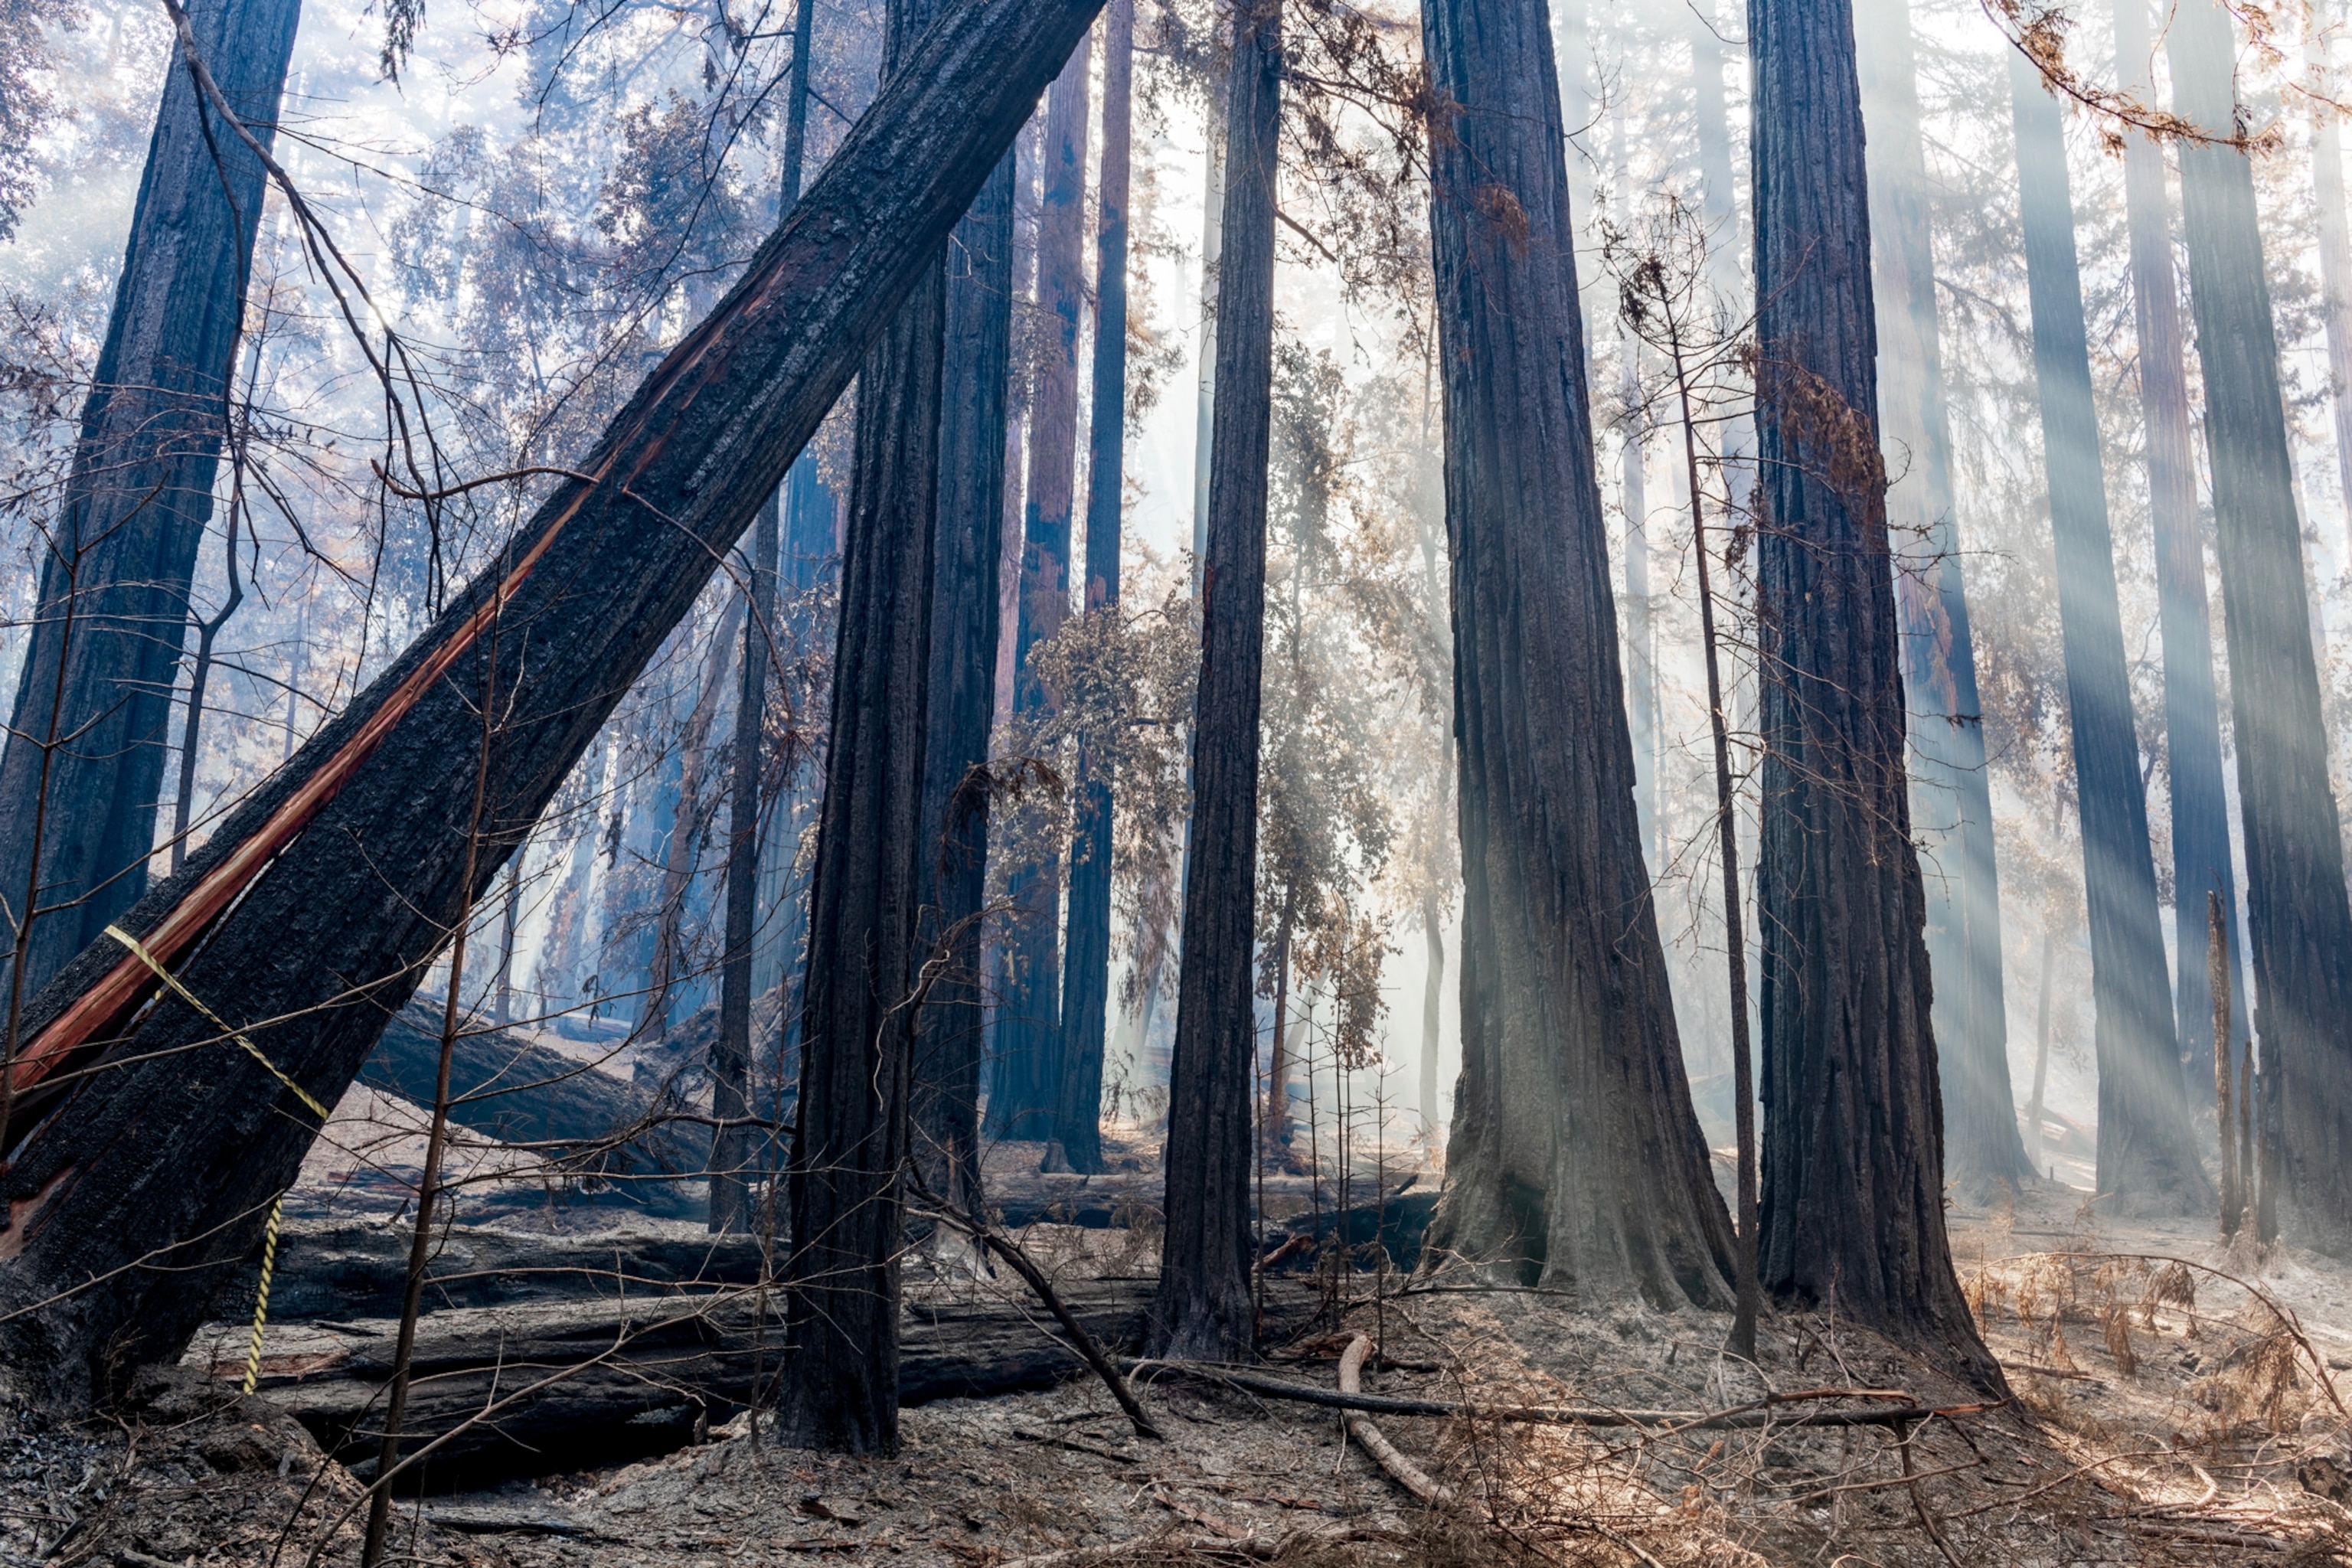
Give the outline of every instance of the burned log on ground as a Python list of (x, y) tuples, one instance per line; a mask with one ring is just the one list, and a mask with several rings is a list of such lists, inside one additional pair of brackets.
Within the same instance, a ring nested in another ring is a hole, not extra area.
[[(217, 827), (205, 846), (119, 921), (185, 989), (161, 996), (144, 957), (103, 939), (67, 967), (32, 1006), (25, 1047), (9, 1065), (6, 1167), (0, 1173), (0, 1337), (11, 1370), (56, 1401), (86, 1404), (122, 1370), (180, 1352), (222, 1274), (250, 1251), (318, 1131), (303, 1102), (339, 1096), (471, 901), (479, 898), (842, 392), (1091, 19), (1098, 0), (961, 0), (928, 35), (718, 309), (666, 356), (596, 445), (567, 468), (537, 514), (419, 640)], [(188, 996), (255, 1042), (239, 1050)]]
[[(709, 1134), (700, 1123), (664, 1120), (664, 1112), (688, 1110), (666, 1089), (641, 1087), (578, 1059), (500, 1030), (459, 1035), (453, 1054), (449, 1117), (453, 1122), (508, 1143), (538, 1144), (550, 1164), (565, 1174), (643, 1173), (697, 1174), (704, 1165)], [(414, 1003), (395, 1013), (358, 1075), (358, 1082), (429, 1108), (433, 1104), (442, 1025), (436, 1011)]]
[[(778, 1293), (732, 1286), (645, 1285), (594, 1300), (540, 1300), (434, 1311), (420, 1320), (405, 1425), (412, 1452), (446, 1436), (424, 1463), (421, 1488), (434, 1491), (475, 1487), (506, 1476), (550, 1474), (674, 1450), (774, 1383), (783, 1327)], [(1042, 1387), (1087, 1374), (1076, 1352), (1061, 1340), (1043, 1307), (1012, 1276), (908, 1287), (901, 1331), (899, 1396), (905, 1404)], [(376, 1448), (396, 1322), (378, 1316), (271, 1326), (266, 1337), (258, 1392), (298, 1416), (327, 1449), (367, 1474)], [(1138, 1342), (1154, 1280), (1150, 1277), (1057, 1280), (1056, 1290), (1098, 1343), (1130, 1351)], [(188, 1359), (226, 1384), (246, 1374), (248, 1329), (231, 1321), (200, 1335)], [(1269, 1289), (1267, 1318), (1275, 1329), (1303, 1322), (1313, 1309), (1311, 1289), (1294, 1280)]]

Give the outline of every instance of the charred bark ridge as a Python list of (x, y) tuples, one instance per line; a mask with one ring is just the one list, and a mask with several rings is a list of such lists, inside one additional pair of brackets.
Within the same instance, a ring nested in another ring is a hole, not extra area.
[[(2094, 964), (2099, 1129), (2096, 1186), (2127, 1212), (2203, 1213), (2214, 1200), (2190, 1131), (2170, 999), (2116, 580), (2059, 107), (2031, 62), (2012, 49), (2011, 73), (2034, 352), (2052, 522)], [(2181, 963), (2192, 964), (2194, 948), (2183, 948)]]
[[(2223, 775), (2204, 553), (2163, 151), (2149, 137), (2126, 137), (2124, 168), (2141, 402), (2146, 423), (2151, 511), (2156, 547), (2166, 716), (2166, 757), (2174, 876), (2176, 954), (2198, 951), (2205, 938), (2203, 912), (2210, 894), (2233, 913), (2238, 909)], [(2185, 962), (2175, 964), (2176, 1028), (2189, 1082), (2199, 1086), (2213, 1078), (2214, 1014), (2206, 965)], [(2147, 0), (2119, 0), (2116, 12), (2118, 74), (2126, 84), (2145, 89), (2151, 59)], [(2239, 943), (2227, 943), (2233, 1041), (2247, 1033)]]
[(1783, 1300), (1828, 1307), (1910, 1342), (1986, 1387), (2000, 1385), (2000, 1369), (1982, 1345), (1951, 1268), (1943, 1215), (1943, 1149), (1921, 877), (1910, 837), (1898, 642), (1885, 507), (1885, 479), (1872, 416), (1877, 399), (1863, 127), (1847, 0), (1751, 0), (1748, 16), (1756, 88), (1752, 136), (1759, 325), (1760, 714), (1765, 743), (1759, 877), (1764, 1137), (1760, 1270), (1765, 1288)]
[[(1127, 330), (1128, 205), (1130, 159), (1133, 0), (1112, 0), (1107, 9), (1103, 88), (1103, 159), (1098, 185), (1097, 287), (1086, 541), (1085, 610), (1089, 615), (1116, 614), (1119, 596), (1123, 510)], [(1109, 993), (1113, 809), (1109, 769), (1081, 736), (1061, 1026), (1063, 1045), (1055, 1132), (1069, 1169), (1083, 1173), (1102, 1172), (1100, 1114)]]
[(1951, 474), (1951, 440), (1942, 374), (1930, 227), (1930, 198), (1921, 132), (1910, 18), (1906, 0), (1863, 0), (1856, 21), (1857, 71), (1872, 119), (1868, 169), (1873, 272), (1881, 335), (1881, 447), (1914, 471), (1889, 489), (1890, 535), (1921, 541), (1926, 558), (1896, 563), (1896, 595), (1912, 725), (1913, 804), (1937, 863), (1926, 877), (1927, 947), (1935, 984), (1931, 1018), (1939, 1048), (1948, 1173), (1976, 1194), (2012, 1186), (2026, 1171), (2008, 1063), (1999, 896), (1986, 751)]
[[(208, 106), (174, 52), (166, 78), (109, 325), (58, 520), (43, 555), (39, 597), (0, 770), (0, 979), (30, 998), (143, 892), (165, 760), (174, 670), (181, 657), (195, 558), (209, 519), (265, 179), (262, 164)], [(268, 146), (300, 10), (299, 0), (202, 0), (189, 8), (197, 46), (235, 111)], [(20, 976), (9, 960), (35, 874), (35, 833), (40, 837), (34, 908), (56, 908), (34, 923)]]
[[(2303, 1244), (2352, 1256), (2352, 900), (2347, 900), (2338, 807), (2332, 794), (2290, 458), (2280, 396), (2276, 342), (2250, 161), (2223, 144), (2183, 145), (2180, 156), (2192, 310), (2204, 384), (2248, 882), (2247, 902), (2263, 1081), (2260, 1097), (2282, 1179), (2263, 1187), (2283, 1195), (2286, 1233)], [(2221, 136), (2235, 131), (2234, 42), (2227, 15), (2210, 0), (2183, 0), (2167, 38), (2179, 113)]]
[(1165, 1157), (1167, 1212), (1160, 1275), (1147, 1343), (1152, 1356), (1222, 1360), (1249, 1357), (1255, 1343), (1250, 1283), (1251, 1100), (1257, 1035), (1252, 990), (1271, 379), (1276, 195), (1280, 125), (1281, 14), (1279, 0), (1236, 5), (1228, 92), (1210, 496), (1201, 595), (1203, 632), (1192, 749), (1193, 803)]
[(944, 942), (944, 964), (917, 1020), (915, 1081), (918, 1154), (932, 1189), (966, 1209), (978, 1206), (979, 1095), (984, 1027), (982, 929), (989, 824), (987, 790), (974, 772), (988, 763), (1000, 622), (999, 586), (1011, 324), (1014, 154), (1008, 151), (954, 234), (948, 250), (925, 791), (920, 840), (924, 887), (915, 963), (928, 963)]
[[(777, 1403), (780, 1436), (794, 1445), (883, 1455), (896, 1452), (901, 1168), (908, 1155), (919, 901), (945, 299), (944, 251), (933, 245), (919, 282), (861, 369), (824, 794), (811, 890), (810, 938), (803, 985), (801, 1093), (789, 1172), (793, 1250), (785, 1269), (786, 1350)], [(897, 78), (938, 8), (936, 0), (891, 0), (882, 79)]]
[[(1013, 657), (1014, 709), (1023, 714), (1051, 710), (1057, 701), (1028, 668), (1034, 648), (1059, 634), (1067, 615), (1077, 415), (1077, 345), (1084, 299), (1083, 242), (1091, 38), (1083, 41), (1048, 95), (1044, 200), (1037, 233), (1037, 298), (1047, 329), (1031, 408), (1029, 474)], [(1055, 851), (1011, 871), (1006, 897), (1017, 907), (1006, 943), (1008, 963), (997, 1011), (997, 1072), (987, 1112), (991, 1132), (1007, 1139), (1046, 1139), (1055, 1130), (1061, 1076), (1060, 945), (1063, 859)]]
[(1558, 83), (1543, 0), (1435, 0), (1423, 10), (1426, 50), (1444, 117), (1433, 130), (1433, 226), (1444, 405), (1444, 459), (1465, 902), (1461, 948), (1463, 1058), (1443, 1194), (1429, 1245), (1525, 1281), (1573, 1289), (1597, 1301), (1634, 1294), (1658, 1304), (1729, 1307), (1732, 1240), (1685, 1079), (1633, 801), (1634, 774), (1591, 434)]
[[(668, 355), (579, 468), (597, 479), (562, 481), (510, 552), (529, 573), (467, 585), (432, 629), (219, 827), (186, 868), (123, 918), (216, 1013), (249, 1032), (279, 1068), (322, 1100), (340, 1093), (438, 947), (463, 898), (480, 893), (778, 480), (919, 280), (1094, 13), (1093, 0), (964, 0), (935, 27), (715, 313)], [(20, 1090), (43, 1068), (70, 1098), (29, 1130), (0, 1174), (0, 1300), (10, 1365), (41, 1369), (61, 1397), (89, 1397), (116, 1367), (171, 1354), (184, 1342), (219, 1271), (256, 1244), (271, 1198), (291, 1183), (314, 1127), (267, 1070), (176, 999), (133, 1011), (154, 988), (111, 942), (86, 952), (41, 996), (32, 1022), (49, 1052), (16, 1064)], [(496, 614), (503, 709), (475, 887), (461, 888), (474, 770), (479, 761), (480, 629)], [(68, 1079), (54, 1073), (86, 1058), (85, 1038), (116, 1067)], [(87, 1020), (115, 994), (128, 999), (91, 1026)]]

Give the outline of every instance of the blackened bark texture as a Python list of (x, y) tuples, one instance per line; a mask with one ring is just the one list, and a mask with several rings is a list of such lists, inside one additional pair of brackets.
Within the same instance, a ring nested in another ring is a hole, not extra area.
[[(1106, 10), (1102, 165), (1098, 182), (1097, 279), (1086, 542), (1085, 610), (1089, 615), (1116, 615), (1119, 597), (1123, 510), (1127, 331), (1128, 207), (1130, 158), (1133, 0), (1111, 0)], [(1063, 1051), (1056, 1132), (1070, 1169), (1089, 1173), (1101, 1172), (1100, 1107), (1109, 994), (1113, 803), (1111, 769), (1081, 737), (1062, 1019)]]
[[(166, 755), (174, 671), (180, 660), (195, 559), (208, 521), (264, 186), (262, 164), (200, 96), (176, 49), (170, 61), (111, 313), (61, 508), (43, 543), (39, 595), (0, 762), (0, 973), (7, 986), (0, 1025), (143, 893)], [(190, 7), (195, 44), (235, 112), (268, 145), (300, 10), (299, 0), (207, 0)], [(27, 937), (22, 975), (11, 974), (18, 922), (38, 910)]]
[(925, 791), (920, 842), (924, 883), (916, 963), (938, 962), (936, 977), (918, 1020), (915, 1070), (917, 1154), (931, 1189), (970, 1212), (978, 1206), (979, 1098), (984, 1022), (981, 915), (984, 904), (989, 802), (984, 780), (974, 773), (988, 763), (1000, 626), (999, 587), (1011, 320), (1014, 155), (1008, 152), (954, 233), (948, 254)]
[[(280, 1070), (324, 1100), (339, 1094), (445, 937), (453, 912), (487, 885), (779, 479), (921, 277), (1094, 12), (1090, 0), (963, 0), (934, 28), (717, 311), (667, 356), (600, 442), (572, 465), (596, 480), (564, 480), (511, 548), (516, 572), (467, 585), (425, 636), (221, 825), (179, 876), (152, 890), (123, 921), (221, 1017), (246, 1028)], [(269, 1072), (175, 998), (133, 1013), (152, 992), (152, 975), (110, 942), (85, 952), (38, 999), (31, 1052), (11, 1076), (20, 1094), (102, 1050), (112, 1069), (53, 1080), (68, 1098), (29, 1129), (0, 1174), (0, 1294), (9, 1365), (41, 1368), (60, 1395), (91, 1394), (112, 1369), (178, 1353), (220, 1274), (257, 1240), (271, 1198), (293, 1180), (314, 1128)], [(496, 613), (503, 699), (486, 822), (495, 840), (470, 888), (461, 886), (479, 731), (481, 634)]]
[[(1049, 92), (1046, 115), (1044, 199), (1037, 240), (1037, 296), (1045, 330), (1031, 411), (1028, 478), (1013, 668), (1015, 711), (1028, 715), (1050, 710), (1057, 700), (1029, 668), (1033, 650), (1060, 632), (1067, 614), (1077, 428), (1077, 347), (1086, 291), (1083, 257), (1091, 37), (1084, 41)], [(1064, 863), (1058, 850), (1011, 871), (1007, 896), (1017, 907), (1007, 940), (1009, 965), (997, 1011), (998, 1075), (988, 1110), (991, 1132), (1011, 1139), (1045, 1139), (1053, 1133), (1060, 1087), (1060, 928)]]
[(1425, 52), (1444, 117), (1433, 129), (1432, 222), (1442, 374), (1464, 901), (1460, 988), (1463, 1056), (1442, 1193), (1423, 1258), (1448, 1254), (1527, 1283), (1568, 1289), (1595, 1302), (1636, 1296), (1661, 1305), (1730, 1306), (1731, 1234), (1689, 1095), (1632, 798), (1634, 774), (1587, 394), (1559, 94), (1544, 0), (1433, 0), (1423, 10)]
[(2352, 508), (2352, 226), (2347, 226), (2343, 155), (2336, 97), (2338, 85), (2329, 59), (2329, 42), (2315, 13), (2305, 27), (2305, 58), (2310, 81), (2315, 195), (2317, 212), (2326, 333), (2340, 493)]
[[(786, 1339), (777, 1404), (779, 1437), (794, 1446), (885, 1455), (897, 1452), (902, 1167), (909, 1152), (918, 919), (922, 894), (924, 805), (945, 311), (945, 253), (935, 244), (922, 276), (860, 371), (824, 794), (820, 809), (803, 997), (800, 1095), (789, 1170), (792, 1253), (784, 1270)], [(939, 9), (938, 0), (889, 0), (882, 81), (898, 78)]]
[(2174, 1023), (2116, 579), (2100, 442), (2092, 385), (2064, 139), (2058, 104), (2021, 51), (2010, 51), (2010, 69), (2036, 375), (2052, 523), (2093, 961), (2098, 1100), (2097, 1191), (2125, 1213), (2202, 1214), (2213, 1199), (2190, 1129)]
[(1906, 0), (1860, 0), (1856, 30), (1857, 69), (1873, 132), (1867, 148), (1874, 289), (1881, 346), (1880, 437), (1890, 469), (1902, 473), (1888, 491), (1889, 532), (1906, 551), (1895, 567), (1909, 710), (1914, 823), (1928, 844), (1933, 868), (1923, 880), (1948, 1174), (1975, 1198), (2012, 1186), (2026, 1171), (2008, 1063), (1999, 897), (1986, 752), (1951, 471), (1951, 438), (1942, 372), (1930, 228), (1931, 192), (1924, 155), (1913, 39)]
[(1202, 584), (1202, 643), (1192, 747), (1193, 809), (1165, 1155), (1166, 1218), (1160, 1274), (1147, 1334), (1147, 1354), (1220, 1360), (1249, 1358), (1255, 1345), (1250, 1266), (1251, 1100), (1257, 1037), (1252, 989), (1272, 354), (1274, 255), (1282, 67), (1280, 0), (1237, 3), (1227, 92), (1211, 485)]
[[(774, 656), (775, 562), (780, 545), (779, 499), (772, 493), (760, 510), (748, 558), (736, 558), (749, 598), (732, 751), (727, 869), (725, 942), (718, 1037), (711, 1048), (712, 1115), (722, 1121), (750, 1118), (754, 951), (757, 939), (761, 829), (765, 814), (761, 790), (762, 741), (769, 667)], [(751, 1220), (748, 1182), (759, 1140), (748, 1124), (713, 1129), (709, 1165), (709, 1229), (749, 1230)]]
[(1750, 0), (1759, 392), (1759, 595), (1763, 775), (1759, 887), (1764, 1131), (1760, 1271), (1765, 1288), (1784, 1300), (1822, 1305), (1884, 1331), (1990, 1388), (2000, 1385), (2000, 1372), (1980, 1342), (1951, 1268), (1943, 1215), (1942, 1134), (1920, 873), (1910, 837), (1897, 624), (1874, 411), (1877, 405), (1866, 178), (1851, 14), (1844, 0)]
[[(2290, 456), (2279, 389), (2277, 353), (2251, 166), (2245, 154), (2222, 144), (2181, 147), (2183, 201), (2192, 310), (2204, 382), (2241, 803), (2248, 870), (2247, 903), (2265, 1109), (2276, 1108), (2272, 1149), (2282, 1179), (2264, 1183), (2263, 1203), (2277, 1193), (2284, 1233), (2303, 1244), (2352, 1255), (2352, 901), (2347, 901), (2337, 805), (2332, 796)], [(2213, 0), (2181, 0), (2167, 39), (2178, 113), (2219, 135), (2235, 127), (2234, 42), (2228, 16)]]
[[(2233, 919), (2237, 905), (2220, 735), (2205, 563), (2164, 153), (2150, 138), (2131, 134), (2125, 142), (2124, 159), (2129, 250), (2158, 581), (2166, 714), (2166, 747), (2174, 877), (2176, 954), (2202, 950), (2208, 895), (2218, 896)], [(2186, 1057), (2186, 1081), (2200, 1086), (2213, 1079), (2214, 1007), (2205, 965), (2186, 961), (2176, 963), (2174, 999), (2177, 1036)], [(2116, 16), (2119, 79), (2145, 96), (2152, 92), (2147, 0), (2119, 0)], [(2235, 941), (2228, 944), (2234, 1038), (2243, 1038), (2246, 1023), (2241, 952)]]

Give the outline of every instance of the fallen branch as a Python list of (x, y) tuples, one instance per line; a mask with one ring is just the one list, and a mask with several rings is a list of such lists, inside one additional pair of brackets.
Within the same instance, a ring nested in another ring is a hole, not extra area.
[(1143, 1412), (1129, 1385), (1060, 1298), (1045, 1275), (1021, 1247), (984, 1221), (938, 1197), (923, 1183), (919, 1173), (910, 1171), (909, 1181), (913, 1189), (933, 1205), (932, 1217), (942, 1219), (975, 1238), (1013, 1268), (1055, 1317), (1076, 1350), (1106, 1385), (1139, 1435), (1158, 1441), (1163, 1435)]
[[(2007, 1400), (1929, 1408), (1909, 1402), (1910, 1395), (1874, 1390), (1826, 1389), (1769, 1396), (1753, 1404), (1717, 1412), (1685, 1412), (1569, 1406), (1485, 1405), (1452, 1401), (1399, 1397), (1330, 1390), (1216, 1363), (1163, 1360), (1130, 1360), (1120, 1364), (1130, 1376), (1149, 1372), (1169, 1372), (1264, 1396), (1331, 1407), (1385, 1415), (1643, 1429), (1654, 1437), (1691, 1430), (1757, 1429), (1770, 1426), (1898, 1426), (1937, 1416), (1950, 1418), (2004, 1408)], [(1905, 1399), (1903, 1405), (1874, 1410), (1836, 1410), (1776, 1414), (1782, 1406), (1814, 1400), (1864, 1397)]]
[[(1351, 1409), (1342, 1415), (1347, 1432), (1379, 1463), (1383, 1469), (1420, 1500), (1433, 1507), (1450, 1504), (1454, 1497), (1451, 1489), (1433, 1479), (1388, 1440), (1369, 1416)], [(1339, 1367), (1339, 1391), (1347, 1394), (1359, 1394), (1361, 1368), (1372, 1347), (1369, 1337), (1358, 1333), (1341, 1357)]]

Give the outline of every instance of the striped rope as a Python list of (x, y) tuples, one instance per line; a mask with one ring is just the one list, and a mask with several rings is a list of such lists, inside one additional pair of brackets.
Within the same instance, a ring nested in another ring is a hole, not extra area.
[[(109, 925), (104, 931), (144, 963), (163, 983), (222, 1032), (247, 1052), (286, 1088), (293, 1092), (322, 1122), (330, 1119), (330, 1110), (273, 1063), (252, 1041), (228, 1026), (162, 964), (139, 940), (116, 926)], [(274, 1237), (275, 1218), (271, 1229)]]
[(262, 1346), (283, 1205), (282, 1193), (274, 1204), (267, 1226), (258, 1289), (246, 1375), (242, 1392), (248, 1396), (256, 1392), (260, 1369)]

